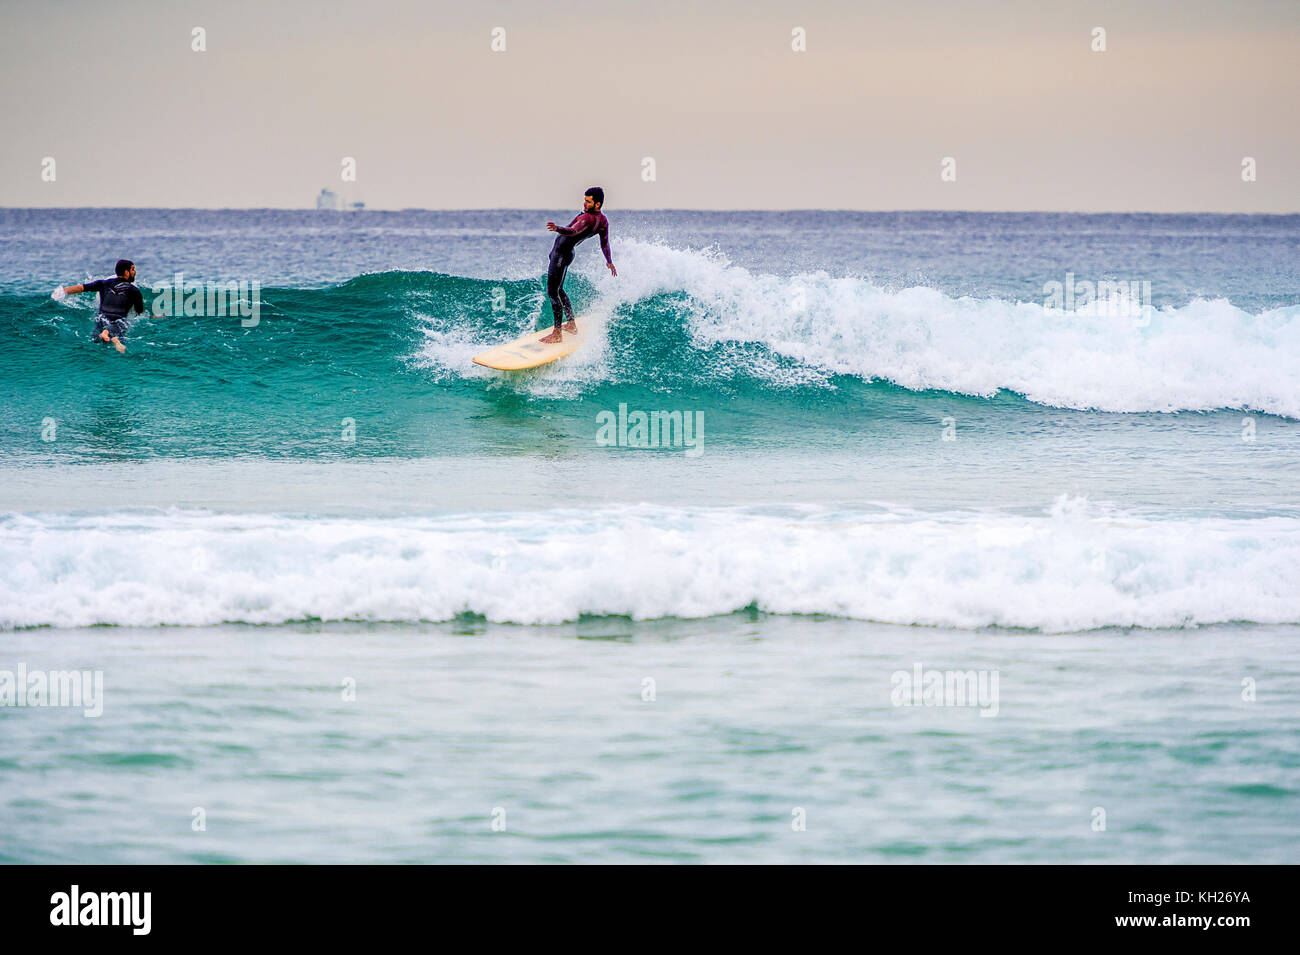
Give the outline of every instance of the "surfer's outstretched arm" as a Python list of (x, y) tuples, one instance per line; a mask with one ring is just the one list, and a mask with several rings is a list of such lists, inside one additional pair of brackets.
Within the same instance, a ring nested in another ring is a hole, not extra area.
[(602, 251), (606, 260), (609, 269), (612, 275), (617, 276), (617, 271), (612, 261), (608, 238), (608, 228), (607, 224), (601, 227), (598, 232)]
[[(556, 232), (564, 236), (570, 236), (580, 231), (582, 227), (575, 228), (580, 221), (588, 217), (588, 213), (581, 213), (573, 219), (568, 227), (560, 226), (553, 222), (547, 222), (547, 230)], [(586, 227), (584, 222), (583, 227)]]

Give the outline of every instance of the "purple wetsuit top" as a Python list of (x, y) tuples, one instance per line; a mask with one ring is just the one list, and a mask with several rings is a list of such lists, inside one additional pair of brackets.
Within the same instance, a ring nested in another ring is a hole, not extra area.
[(551, 253), (559, 252), (568, 258), (578, 244), (593, 235), (599, 235), (602, 251), (607, 261), (612, 264), (612, 260), (608, 242), (608, 221), (602, 213), (588, 213), (584, 212), (576, 216), (567, 227), (557, 226), (556, 231), (558, 235)]

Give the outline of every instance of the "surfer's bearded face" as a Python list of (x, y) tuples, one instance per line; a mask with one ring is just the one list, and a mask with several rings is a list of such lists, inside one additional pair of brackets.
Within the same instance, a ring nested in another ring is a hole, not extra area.
[(594, 199), (589, 195), (585, 195), (583, 206), (585, 212), (592, 212), (595, 207)]

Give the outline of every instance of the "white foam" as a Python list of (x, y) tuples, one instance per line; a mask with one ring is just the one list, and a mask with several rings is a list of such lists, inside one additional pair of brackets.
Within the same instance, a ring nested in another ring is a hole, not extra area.
[(896, 623), (972, 628), (994, 625), (1058, 632), (1111, 626), (1178, 627), (1233, 621), (1300, 624), (1300, 517), (1148, 519), (1110, 512), (1084, 501), (1064, 499), (1037, 517), (972, 512), (929, 515), (891, 508), (840, 513), (809, 507), (782, 513), (724, 508), (625, 507), (596, 512), (543, 512), (371, 520), (170, 512), (67, 516), (7, 516), (0, 520), (0, 623), (2, 627), (254, 623), (300, 620), (445, 620), (468, 610), (502, 622), (556, 623), (587, 614), (620, 614), (639, 619), (724, 614), (753, 604), (772, 613), (818, 613)]
[(613, 306), (599, 300), (581, 316), (579, 325), (587, 340), (583, 347), (564, 360), (525, 372), (503, 373), (474, 364), (471, 358), (508, 340), (528, 333), (536, 327), (535, 315), (528, 318), (512, 332), (505, 335), (486, 333), (482, 326), (482, 316), (469, 314), (445, 315), (414, 311), (411, 316), (420, 326), (425, 339), (409, 363), (431, 374), (433, 380), (444, 381), (459, 378), (484, 380), (492, 387), (510, 388), (538, 397), (574, 398), (589, 386), (612, 378), (608, 358), (608, 324)]
[[(619, 277), (604, 275), (603, 263), (584, 263), (583, 274), (597, 286), (601, 316), (659, 294), (682, 291), (689, 299), (688, 328), (698, 348), (722, 347), (733, 366), (778, 385), (818, 384), (835, 374), (890, 381), (913, 390), (935, 389), (985, 397), (1006, 389), (1048, 406), (1116, 412), (1242, 409), (1300, 418), (1300, 304), (1253, 315), (1224, 300), (1197, 300), (1178, 308), (1146, 309), (1140, 321), (1093, 307), (1074, 311), (1052, 310), (1039, 303), (949, 296), (924, 286), (889, 292), (857, 277), (833, 277), (823, 272), (785, 278), (752, 272), (734, 265), (716, 251), (680, 249), (625, 238), (616, 243)], [(460, 352), (446, 352), (436, 362), (461, 373)], [(801, 371), (771, 360), (771, 353), (795, 361)], [(738, 346), (765, 345), (768, 357)]]

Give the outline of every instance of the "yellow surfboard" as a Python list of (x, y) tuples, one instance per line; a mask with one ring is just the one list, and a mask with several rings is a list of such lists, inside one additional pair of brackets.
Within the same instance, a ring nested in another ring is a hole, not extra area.
[(577, 335), (564, 333), (560, 343), (542, 344), (539, 340), (553, 333), (552, 325), (472, 357), (473, 362), (486, 367), (502, 370), (521, 370), (541, 366), (570, 355), (584, 343), (582, 329)]

